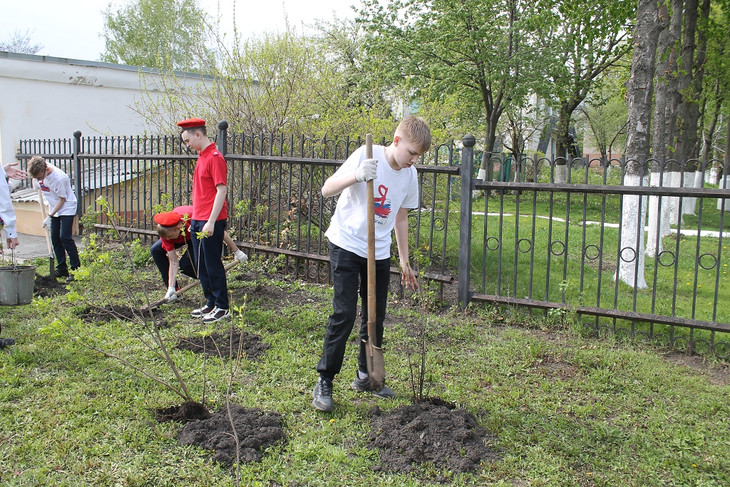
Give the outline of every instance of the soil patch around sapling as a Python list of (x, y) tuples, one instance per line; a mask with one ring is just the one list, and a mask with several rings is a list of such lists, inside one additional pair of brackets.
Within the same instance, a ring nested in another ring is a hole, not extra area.
[(486, 441), (490, 436), (486, 429), (480, 427), (472, 414), (440, 399), (434, 398), (409, 405), (401, 406), (386, 414), (381, 414), (377, 408), (371, 420), (371, 430), (368, 437), (371, 448), (379, 449), (381, 464), (374, 469), (398, 473), (409, 473), (416, 465), (430, 463), (440, 469), (447, 469), (455, 473), (473, 472), (479, 469), (482, 461), (493, 461), (499, 459), (497, 452), (487, 446)]
[(213, 452), (212, 460), (229, 466), (236, 462), (247, 463), (260, 461), (265, 450), (270, 446), (285, 439), (280, 414), (272, 412), (265, 412), (257, 408), (248, 409), (231, 403), (229, 408), (224, 407), (206, 419), (187, 423), (178, 434), (178, 440), (181, 445), (195, 445)]
[(204, 353), (211, 356), (232, 358), (237, 357), (240, 349), (241, 355), (251, 360), (257, 360), (264, 352), (270, 348), (270, 344), (263, 342), (259, 336), (243, 331), (237, 330), (232, 328), (229, 333), (216, 333), (206, 336), (196, 336), (180, 338), (177, 344), (174, 348), (180, 350), (187, 350), (196, 353)]
[[(84, 322), (91, 323), (105, 323), (117, 319), (130, 322), (141, 320), (147, 321), (151, 319), (150, 311), (133, 310), (132, 308), (120, 305), (109, 305), (100, 307), (88, 306), (77, 314)], [(163, 328), (167, 326), (167, 322), (164, 318), (164, 311), (157, 309), (152, 310), (152, 315), (157, 326)]]
[(182, 423), (186, 423), (194, 421), (203, 420), (208, 418), (212, 415), (204, 404), (197, 402), (190, 401), (177, 405), (153, 410), (155, 418), (158, 422), (167, 422), (174, 421)]
[(243, 286), (236, 289), (236, 293), (247, 294), (249, 301), (256, 301), (258, 306), (269, 309), (279, 309), (284, 302), (289, 306), (297, 306), (312, 303), (321, 299), (309, 292), (303, 289), (284, 289), (268, 283), (258, 281), (258, 275), (252, 274), (239, 274), (234, 279), (245, 282)]
[(67, 291), (65, 280), (54, 277), (41, 275), (36, 272), (34, 283), (34, 295), (38, 297), (49, 297), (64, 293)]

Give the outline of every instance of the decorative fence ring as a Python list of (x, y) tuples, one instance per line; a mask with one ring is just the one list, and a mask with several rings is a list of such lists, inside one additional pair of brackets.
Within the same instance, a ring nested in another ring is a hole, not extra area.
[(712, 348), (710, 341), (703, 339), (695, 339), (693, 343), (692, 349), (694, 353), (698, 353), (702, 355), (708, 355)]
[[(523, 239), (518, 240), (518, 249), (521, 253), (525, 253), (529, 252), (532, 248), (532, 242), (531, 240), (526, 238), (521, 238)], [(523, 245), (523, 241), (525, 244), (527, 245)]]
[[(633, 248), (629, 247), (623, 247), (625, 248), (621, 249), (620, 255), (620, 259), (625, 262), (630, 263), (635, 261), (636, 259), (636, 252)], [(627, 251), (631, 253), (631, 257), (629, 258), (624, 257), (624, 252)]]
[(680, 336), (682, 335), (678, 336), (673, 339), (671, 344), (673, 348), (681, 350), (687, 350), (689, 346), (689, 341), (687, 336)]
[[(706, 270), (710, 270), (716, 267), (718, 261), (715, 255), (707, 253), (700, 255), (698, 259), (698, 264), (702, 269)], [(703, 264), (703, 260), (706, 256), (708, 258), (704, 260), (711, 260), (711, 265), (709, 265)]]
[(657, 345), (665, 347), (669, 345), (671, 341), (669, 336), (667, 334), (663, 333), (655, 333), (653, 336), (653, 340)]
[(722, 342), (716, 342), (713, 347), (713, 351), (716, 356), (717, 357), (724, 360), (730, 358), (730, 342), (720, 341)]
[[(601, 251), (600, 253), (600, 249), (596, 244), (592, 244), (587, 246), (584, 249), (584, 254), (585, 258), (592, 261), (597, 259), (600, 257)], [(595, 251), (595, 254), (591, 253), (590, 254), (588, 250)]]
[(498, 238), (496, 237), (488, 237), (485, 242), (487, 249), (492, 251), (497, 250), (500, 246), (500, 242)]
[[(675, 254), (671, 251), (666, 250), (659, 253), (657, 261), (658, 261), (658, 264), (664, 267), (669, 267), (673, 266), (676, 262), (676, 258)], [(670, 261), (665, 261), (664, 257), (669, 255)]]
[(434, 217), (433, 221), (434, 229), (438, 231), (443, 231), (444, 227), (444, 218), (442, 217)]
[(553, 255), (558, 256), (559, 256), (564, 254), (566, 249), (564, 243), (556, 240), (557, 241), (553, 241), (550, 245), (550, 251)]

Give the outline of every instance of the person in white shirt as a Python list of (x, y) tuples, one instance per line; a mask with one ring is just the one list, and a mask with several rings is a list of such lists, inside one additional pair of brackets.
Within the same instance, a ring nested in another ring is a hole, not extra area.
[(70, 272), (67, 263), (67, 254), (71, 271), (80, 267), (80, 261), (77, 248), (72, 236), (72, 228), (77, 209), (77, 199), (72, 187), (70, 179), (64, 171), (46, 162), (42, 156), (34, 156), (29, 161), (28, 172), (36, 181), (36, 185), (41, 189), (44, 199), (49, 206), (48, 216), (43, 223), (43, 227), (50, 227), (51, 239), (56, 259), (56, 276), (65, 277), (68, 282), (75, 280)]
[(367, 271), (368, 239), (366, 211), (367, 196), (366, 181), (374, 180), (375, 247), (376, 289), (375, 345), (381, 347), (390, 276), (391, 233), (395, 230), (402, 280), (406, 287), (418, 287), (416, 275), (409, 265), (408, 234), (408, 210), (417, 208), (419, 201), (418, 181), (414, 164), (431, 146), (431, 136), (428, 124), (420, 118), (409, 116), (400, 123), (389, 146), (373, 145), (373, 159), (367, 159), (364, 146), (355, 151), (332, 176), (325, 181), (321, 191), (324, 197), (339, 196), (334, 215), (326, 233), (330, 246), (330, 264), (334, 289), (333, 312), (329, 318), (325, 334), (322, 355), (317, 366), (319, 379), (313, 391), (313, 407), (318, 410), (328, 412), (333, 410), (332, 389), (333, 378), (341, 371), (347, 343), (356, 319), (358, 292), (362, 300), (362, 321), (359, 332), (360, 344), (357, 375), (351, 385), (356, 390), (370, 393), (381, 398), (391, 398), (396, 396), (391, 389), (372, 390), (367, 373), (365, 344), (368, 340), (367, 323)]

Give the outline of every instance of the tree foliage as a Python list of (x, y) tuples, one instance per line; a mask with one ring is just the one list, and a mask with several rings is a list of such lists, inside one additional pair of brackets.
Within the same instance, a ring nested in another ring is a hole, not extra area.
[(6, 51), (14, 53), (27, 54), (37, 54), (43, 47), (42, 45), (33, 43), (28, 32), (22, 33), (18, 31), (15, 31), (6, 42), (0, 42), (0, 51)]
[(104, 32), (105, 48), (100, 60), (107, 62), (155, 68), (186, 70), (200, 69), (213, 54), (206, 44), (208, 30), (205, 12), (199, 8), (197, 0), (136, 0), (114, 11), (110, 6), (105, 12)]
[(457, 98), (467, 114), (473, 106), (478, 109), (483, 128), (485, 146), (489, 151), (494, 145), (498, 121), (507, 107), (513, 104), (521, 105), (540, 77), (533, 68), (536, 62), (534, 31), (539, 13), (532, 2), (516, 0), (481, 0), (471, 1), (431, 0), (399, 0), (387, 2), (376, 0), (364, 0), (358, 19), (368, 33), (365, 58), (371, 72), (377, 72), (380, 78), (404, 89), (409, 101), (415, 99), (436, 103)]
[(636, 0), (545, 0), (538, 3), (542, 11), (551, 13), (549, 19), (541, 25), (542, 39), (542, 57), (545, 61), (545, 71), (551, 82), (548, 92), (542, 94), (545, 98), (555, 100), (559, 110), (559, 119), (556, 129), (556, 151), (559, 156), (566, 156), (570, 144), (570, 127), (574, 112), (590, 93), (600, 75), (622, 60), (631, 49), (631, 44), (627, 41), (628, 33), (626, 25), (635, 16)]
[(212, 120), (227, 120), (231, 131), (262, 135), (280, 134), (318, 136), (360, 136), (369, 132), (378, 138), (391, 136), (396, 123), (391, 116), (389, 101), (378, 91), (368, 91), (362, 80), (358, 45), (361, 41), (356, 31), (341, 22), (321, 23), (319, 35), (309, 37), (297, 35), (290, 30), (237, 41), (229, 49), (219, 41), (217, 62), (205, 68), (209, 79), (193, 90), (183, 88), (175, 73), (163, 74), (164, 97), (148, 96), (138, 108), (139, 112), (161, 128), (174, 126), (174, 120), (194, 114)]

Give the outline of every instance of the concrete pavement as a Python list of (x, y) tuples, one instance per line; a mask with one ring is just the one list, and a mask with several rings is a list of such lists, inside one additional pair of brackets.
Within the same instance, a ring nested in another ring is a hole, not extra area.
[[(22, 263), (37, 258), (50, 257), (47, 241), (45, 236), (38, 236), (18, 233), (19, 246), (12, 250), (4, 247), (3, 250), (5, 259), (13, 259), (18, 263)], [(83, 241), (82, 236), (73, 236), (77, 246), (81, 251)]]

